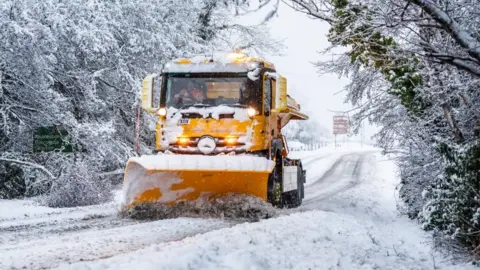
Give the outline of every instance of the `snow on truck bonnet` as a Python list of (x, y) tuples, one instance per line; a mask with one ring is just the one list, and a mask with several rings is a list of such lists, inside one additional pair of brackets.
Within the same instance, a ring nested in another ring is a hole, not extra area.
[(222, 114), (233, 114), (234, 119), (240, 121), (246, 121), (250, 120), (248, 113), (246, 108), (238, 107), (233, 107), (225, 105), (221, 105), (213, 107), (201, 107), (199, 108), (194, 106), (179, 110), (171, 106), (168, 110), (167, 121), (173, 124), (177, 124), (178, 120), (182, 119), (182, 113), (198, 113), (204, 118), (210, 117), (216, 120), (218, 120)]
[[(221, 105), (220, 106), (210, 107), (190, 107), (183, 109), (177, 109), (173, 107), (168, 108), (164, 129), (165, 133), (164, 138), (161, 142), (162, 147), (168, 148), (170, 144), (176, 142), (179, 136), (183, 135), (183, 126), (178, 124), (181, 119), (183, 114), (199, 114), (203, 119), (210, 118), (217, 120), (221, 119), (221, 116), (226, 114), (233, 115), (233, 119), (242, 122), (252, 121), (251, 120), (248, 114), (248, 108), (236, 107)], [(238, 142), (244, 143), (247, 148), (251, 145), (251, 139), (252, 127), (249, 127), (245, 133), (237, 134), (232, 126), (229, 129), (226, 125), (224, 129), (228, 130), (233, 135), (238, 136)], [(255, 121), (251, 124), (256, 125)]]

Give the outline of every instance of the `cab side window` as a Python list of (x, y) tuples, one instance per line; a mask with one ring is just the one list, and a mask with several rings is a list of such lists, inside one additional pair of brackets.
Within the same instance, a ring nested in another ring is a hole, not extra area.
[(272, 99), (272, 94), (271, 90), (272, 86), (271, 79), (267, 78), (265, 78), (264, 85), (264, 113), (265, 115), (269, 115), (271, 109)]

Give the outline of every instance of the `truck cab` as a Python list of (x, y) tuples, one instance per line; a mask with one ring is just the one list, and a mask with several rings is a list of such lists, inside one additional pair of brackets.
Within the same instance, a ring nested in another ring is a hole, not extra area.
[(148, 76), (144, 81), (142, 107), (159, 115), (156, 130), (156, 150), (187, 154), (216, 155), (222, 153), (268, 153), (275, 141), (283, 140), (280, 129), (291, 119), (307, 119), (293, 99), (287, 95), (287, 83), (286, 78), (278, 74), (273, 64), (263, 59), (249, 57), (244, 54), (235, 53), (218, 54), (176, 59), (165, 64), (160, 74)]

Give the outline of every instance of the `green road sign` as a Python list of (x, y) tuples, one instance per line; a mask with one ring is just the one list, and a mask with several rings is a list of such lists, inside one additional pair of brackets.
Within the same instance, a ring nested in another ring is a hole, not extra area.
[(61, 152), (73, 152), (74, 148), (70, 141), (68, 134), (66, 130), (60, 127), (56, 126), (52, 126), (48, 127), (42, 127), (38, 128), (34, 131), (33, 140), (33, 152), (50, 152), (54, 151)]

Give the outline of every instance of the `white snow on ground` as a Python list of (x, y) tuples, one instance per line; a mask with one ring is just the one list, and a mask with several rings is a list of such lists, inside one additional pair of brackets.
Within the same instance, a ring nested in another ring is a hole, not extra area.
[[(322, 177), (335, 163), (339, 158), (349, 153), (362, 153), (367, 152), (378, 151), (379, 150), (369, 145), (351, 144), (347, 144), (341, 147), (335, 147), (332, 143), (326, 146), (314, 151), (296, 151), (290, 152), (288, 156), (293, 159), (301, 159), (302, 163), (307, 171), (307, 181), (306, 185), (308, 186), (317, 179)], [(325, 190), (330, 189), (327, 186)], [(308, 196), (308, 193), (305, 195)]]
[[(66, 262), (89, 261), (121, 254), (162, 242), (177, 241), (189, 236), (229, 226), (228, 222), (223, 222), (219, 220), (211, 220), (179, 218), (170, 220), (141, 223), (124, 225), (117, 223), (114, 229), (105, 224), (107, 228), (95, 227), (75, 233), (65, 233), (61, 231), (55, 236), (40, 237), (21, 243), (5, 244), (0, 247), (0, 269), (6, 269), (10, 267), (16, 269), (35, 269), (48, 268)], [(79, 229), (72, 226), (72, 230)]]
[(10, 220), (16, 219), (24, 217), (33, 217), (48, 214), (56, 213), (60, 213), (62, 211), (54, 208), (40, 206), (37, 202), (30, 200), (0, 200), (0, 221)]
[[(309, 175), (306, 202), (300, 209), (285, 210), (283, 216), (254, 223), (247, 223), (199, 234), (176, 241), (159, 243), (140, 250), (96, 261), (61, 265), (58, 269), (276, 269), (460, 269), (466, 269), (470, 266), (453, 266), (441, 261), (440, 257), (431, 251), (428, 233), (421, 231), (417, 224), (400, 215), (396, 210), (395, 187), (398, 183), (394, 164), (378, 154), (359, 149), (336, 152), (337, 158), (327, 155), (328, 150), (324, 149), (312, 156), (306, 153), (291, 153), (291, 155), (303, 156), (309, 168), (320, 168)], [(315, 194), (320, 189), (330, 188), (321, 183), (334, 183), (335, 179), (344, 184), (334, 185), (330, 192)], [(324, 166), (324, 161), (332, 166)]]
[(142, 222), (134, 220), (121, 219), (118, 215), (122, 199), (121, 190), (116, 192), (115, 201), (106, 204), (94, 206), (58, 209), (39, 206), (32, 200), (26, 200), (0, 201), (0, 269), (44, 269), (56, 267), (62, 263), (97, 260), (147, 247), (162, 242), (179, 240), (189, 236), (234, 225), (233, 223), (220, 220), (183, 218), (150, 222)]
[(306, 147), (304, 146), (306, 145), (298, 141), (289, 141), (288, 144), (288, 148), (291, 149), (297, 150), (298, 149), (302, 149), (302, 147)]
[[(105, 204), (82, 207), (66, 208), (54, 208), (43, 206), (41, 206), (39, 202), (33, 199), (19, 200), (0, 200), (0, 232), (6, 227), (11, 226), (25, 225), (49, 221), (53, 217), (61, 219), (64, 218), (83, 218), (90, 215), (110, 215), (118, 212), (117, 206), (123, 199), (121, 190), (117, 190), (114, 195), (114, 201)], [(0, 234), (0, 244), (2, 239)]]

